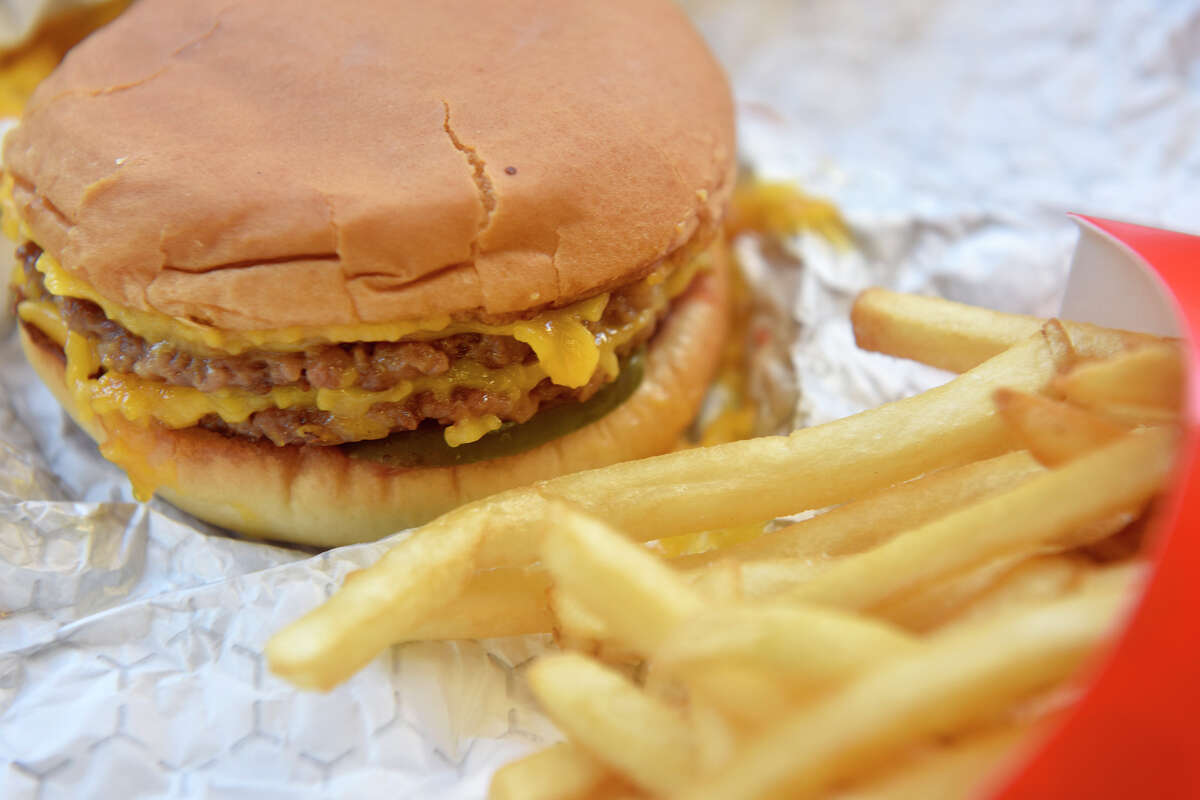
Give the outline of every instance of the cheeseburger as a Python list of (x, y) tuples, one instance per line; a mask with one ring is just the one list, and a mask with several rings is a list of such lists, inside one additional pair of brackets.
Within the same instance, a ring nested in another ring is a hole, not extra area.
[(38, 89), (4, 144), (5, 231), (18, 245), (15, 284), (22, 342), (29, 360), (69, 413), (128, 474), (140, 499), (156, 493), (199, 518), (249, 534), (326, 546), (370, 539), (429, 519), (461, 502), (547, 477), (671, 450), (697, 411), (725, 335), (722, 215), (734, 181), (734, 129), (729, 89), (719, 67), (681, 11), (668, 0), (443, 0), (263, 1), (145, 0), (76, 48)]

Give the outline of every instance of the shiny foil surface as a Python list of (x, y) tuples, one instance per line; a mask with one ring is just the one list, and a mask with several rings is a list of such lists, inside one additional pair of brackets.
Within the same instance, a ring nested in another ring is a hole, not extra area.
[[(1007, 310), (1051, 315), (1058, 307), (1076, 235), (1068, 209), (1189, 231), (1200, 216), (1200, 4), (1162, 0), (834, 2), (689, 0), (687, 7), (729, 71), (738, 103), (742, 158), (761, 178), (790, 180), (838, 205), (853, 235), (854, 247), (841, 249), (816, 234), (799, 234), (778, 250), (747, 240), (737, 246), (776, 345), (754, 363), (767, 405), (787, 399), (792, 424), (814, 424), (917, 391), (946, 379), (938, 371), (855, 350), (847, 316), (853, 295), (870, 284), (939, 295)], [(521, 672), (547, 643), (544, 638), (399, 645), (329, 694), (299, 692), (267, 672), (260, 652), (271, 633), (325, 599), (349, 572), (375, 560), (387, 543), (351, 546), (318, 554), (230, 538), (158, 501), (136, 505), (123, 476), (65, 416), (22, 358), (6, 301), (0, 359), (0, 796), (5, 798), (130, 797), (346, 797), (483, 798), (493, 769), (558, 737), (524, 692)]]

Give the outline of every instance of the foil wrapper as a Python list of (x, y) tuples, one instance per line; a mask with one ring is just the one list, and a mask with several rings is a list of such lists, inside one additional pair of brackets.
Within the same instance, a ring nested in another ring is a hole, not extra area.
[[(921, 390), (946, 379), (944, 373), (856, 350), (847, 319), (855, 293), (871, 284), (940, 295), (1008, 310), (1051, 315), (1058, 307), (1076, 234), (1063, 212), (1077, 210), (1186, 230), (1200, 218), (1200, 196), (1193, 189), (1200, 163), (1200, 7), (1168, 0), (1041, 2), (759, 0), (739, 3), (691, 0), (684, 3), (730, 72), (737, 99), (743, 159), (765, 178), (790, 180), (838, 205), (853, 234), (854, 248), (840, 249), (816, 234), (801, 234), (775, 249), (744, 240), (738, 250), (774, 343), (753, 365), (763, 404), (788, 424), (815, 424)], [(6, 310), (0, 358), (0, 795), (6, 798), (115, 797), (352, 797), (482, 798), (494, 768), (558, 737), (525, 692), (521, 671), (549, 643), (542, 637), (397, 646), (328, 695), (297, 691), (267, 672), (260, 652), (271, 633), (325, 599), (349, 572), (375, 560), (387, 542), (340, 548), (319, 554), (239, 540), (197, 522), (159, 501), (135, 504), (124, 477), (66, 417), (24, 362)]]

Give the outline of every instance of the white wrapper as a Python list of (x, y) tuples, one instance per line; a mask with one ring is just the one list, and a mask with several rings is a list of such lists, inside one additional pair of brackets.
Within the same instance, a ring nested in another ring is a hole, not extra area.
[[(779, 374), (793, 373), (800, 389), (796, 423), (822, 422), (943, 381), (942, 373), (855, 350), (846, 316), (853, 294), (871, 284), (938, 294), (1008, 310), (1050, 314), (1058, 307), (1076, 234), (1064, 211), (1077, 210), (1184, 229), (1200, 218), (1200, 94), (1194, 91), (1200, 52), (1200, 9), (1184, 2), (1007, 0), (993, 3), (901, 0), (896, 3), (692, 0), (686, 3), (731, 74), (739, 105), (743, 159), (766, 178), (788, 178), (838, 204), (854, 232), (857, 249), (841, 252), (815, 236), (800, 236), (788, 246), (797, 263), (762, 259), (751, 244), (740, 247), (754, 285), (789, 314), (795, 340)], [(384, 544), (347, 547), (316, 555), (221, 536), (159, 502), (135, 505), (123, 477), (67, 419), (21, 358), (6, 315), (0, 374), (0, 792), (3, 798), (118, 797), (236, 797), (481, 798), (495, 767), (557, 737), (523, 690), (522, 667), (547, 644), (540, 638), (400, 646), (382, 656), (345, 685), (325, 695), (297, 692), (267, 672), (260, 654), (269, 634), (327, 597), (347, 572), (373, 561)]]

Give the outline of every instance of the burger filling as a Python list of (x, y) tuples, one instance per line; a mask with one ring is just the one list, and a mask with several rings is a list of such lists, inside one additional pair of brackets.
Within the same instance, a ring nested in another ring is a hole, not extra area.
[(20, 319), (32, 335), (62, 348), (67, 365), (67, 381), (80, 409), (100, 415), (119, 414), (132, 421), (182, 428), (196, 426), (228, 435), (268, 440), (278, 445), (306, 444), (331, 446), (379, 439), (433, 425), (451, 447), (472, 442), (499, 428), (526, 422), (543, 408), (585, 403), (620, 374), (620, 364), (653, 334), (675, 295), (682, 293), (705, 258), (681, 258), (641, 280), (565, 308), (486, 322), (439, 320), (413, 325), (406, 335), (393, 340), (330, 341), (319, 332), (247, 332), (228, 336), (214, 329), (112, 306), (76, 277), (70, 275), (31, 240), (19, 247), (15, 281)]

